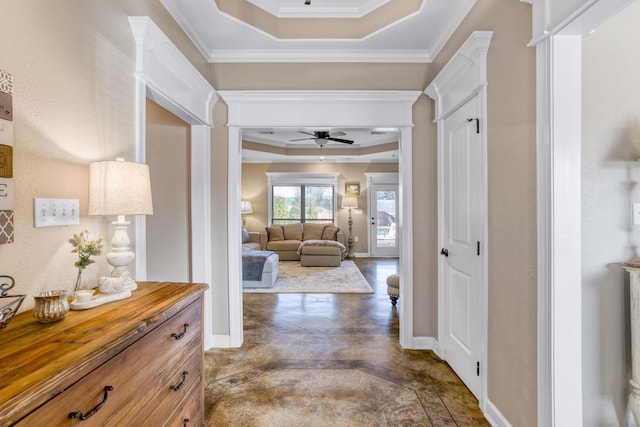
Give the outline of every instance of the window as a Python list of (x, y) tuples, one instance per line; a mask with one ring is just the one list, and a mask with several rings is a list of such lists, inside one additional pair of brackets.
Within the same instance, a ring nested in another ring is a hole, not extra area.
[(325, 185), (273, 185), (272, 192), (272, 223), (279, 224), (295, 223), (299, 222), (330, 223), (334, 223), (334, 187)]
[(303, 222), (318, 223), (333, 223), (337, 220), (336, 213), (336, 207), (337, 173), (267, 173), (269, 184), (269, 200), (270, 204), (269, 223), (282, 224)]

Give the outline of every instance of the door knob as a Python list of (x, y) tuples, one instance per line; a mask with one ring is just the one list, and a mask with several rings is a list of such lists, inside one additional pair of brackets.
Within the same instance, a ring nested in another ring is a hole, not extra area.
[(448, 257), (449, 255), (449, 253), (447, 249), (443, 248), (442, 248), (440, 252), (440, 254), (446, 256), (444, 257)]

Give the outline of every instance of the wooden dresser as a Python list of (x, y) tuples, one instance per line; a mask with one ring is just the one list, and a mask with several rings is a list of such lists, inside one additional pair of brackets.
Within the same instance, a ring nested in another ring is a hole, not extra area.
[(75, 425), (88, 426), (200, 426), (204, 425), (202, 317), (204, 284), (142, 282), (130, 298), (83, 311), (70, 311), (63, 320), (48, 324), (37, 323), (30, 311), (18, 314), (0, 334), (0, 425), (51, 426)]

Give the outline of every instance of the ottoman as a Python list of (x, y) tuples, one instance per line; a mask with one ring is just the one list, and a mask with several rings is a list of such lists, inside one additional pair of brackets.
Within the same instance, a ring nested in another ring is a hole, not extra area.
[[(272, 288), (278, 278), (279, 258), (278, 253), (271, 253), (267, 258), (263, 266), (262, 279), (260, 280), (243, 280), (243, 288)], [(243, 259), (247, 256), (251, 256), (252, 251), (243, 252)]]
[(298, 249), (301, 265), (305, 267), (337, 267), (341, 265), (342, 253), (346, 250), (343, 244), (336, 241), (326, 240), (309, 240), (302, 243)]
[(386, 281), (387, 285), (387, 289), (391, 303), (395, 306), (399, 297), (399, 291), (400, 293), (399, 284), (399, 275), (395, 274), (387, 277)]

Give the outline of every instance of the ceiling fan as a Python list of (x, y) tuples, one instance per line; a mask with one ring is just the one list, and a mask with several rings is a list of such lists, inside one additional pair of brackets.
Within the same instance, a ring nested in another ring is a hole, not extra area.
[(343, 132), (336, 132), (332, 133), (328, 131), (314, 131), (313, 133), (302, 131), (298, 131), (301, 133), (312, 136), (310, 137), (290, 140), (290, 142), (314, 139), (315, 143), (321, 146), (325, 145), (327, 141), (333, 141), (348, 144), (352, 144), (355, 142), (352, 140), (344, 139), (340, 138), (336, 138), (336, 136), (342, 136), (347, 135)]

